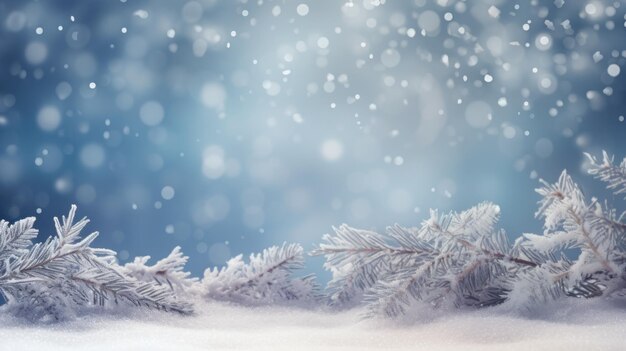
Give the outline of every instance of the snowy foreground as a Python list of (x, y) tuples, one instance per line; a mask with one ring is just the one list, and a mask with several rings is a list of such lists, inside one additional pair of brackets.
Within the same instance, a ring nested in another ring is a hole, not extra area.
[(203, 306), (196, 316), (185, 317), (156, 313), (142, 313), (132, 316), (83, 317), (76, 321), (55, 325), (33, 326), (6, 316), (0, 317), (0, 350), (271, 350), (459, 350), (625, 350), (626, 308), (605, 302), (594, 302), (573, 300), (553, 311), (544, 311), (539, 317), (515, 316), (492, 309), (469, 312), (458, 312), (436, 317), (426, 315), (419, 322), (362, 321), (355, 311), (338, 313), (316, 312), (279, 308), (258, 308), (252, 309), (220, 305)]

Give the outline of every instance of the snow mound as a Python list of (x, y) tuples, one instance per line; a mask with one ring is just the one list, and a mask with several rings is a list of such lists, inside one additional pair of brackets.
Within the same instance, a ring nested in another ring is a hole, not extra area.
[(489, 350), (587, 350), (591, 349), (626, 350), (626, 341), (623, 337), (626, 314), (625, 306), (603, 301), (569, 300), (529, 316), (510, 314), (496, 308), (476, 311), (457, 311), (453, 314), (436, 315), (431, 312), (420, 315), (420, 319), (411, 323), (360, 319), (358, 311), (334, 313), (283, 308), (248, 308), (218, 304), (210, 304), (200, 307), (196, 315), (188, 317), (152, 312), (144, 312), (131, 316), (108, 315), (104, 316), (85, 316), (68, 323), (35, 326), (8, 316), (0, 316), (0, 350), (279, 350)]

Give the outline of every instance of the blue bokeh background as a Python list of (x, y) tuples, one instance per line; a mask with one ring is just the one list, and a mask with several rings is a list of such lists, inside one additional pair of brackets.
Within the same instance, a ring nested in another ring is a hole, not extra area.
[[(137, 255), (164, 256), (177, 244), (190, 256), (189, 269), (198, 276), (206, 266), (222, 265), (229, 257), (288, 241), (300, 242), (309, 250), (332, 225), (345, 224), (381, 230), (389, 224), (418, 225), (428, 214), (428, 209), (461, 210), (486, 199), (502, 207), (502, 225), (512, 237), (541, 230), (541, 223), (533, 217), (538, 198), (533, 191), (540, 178), (555, 180), (562, 169), (570, 171), (587, 192), (621, 203), (585, 174), (584, 151), (598, 155), (603, 148), (619, 156), (626, 155), (625, 87), (622, 70), (626, 60), (625, 1), (535, 1), (516, 3), (502, 0), (328, 1), (229, 1), (207, 0), (177, 1), (2, 1), (0, 10), (0, 217), (11, 220), (36, 214), (43, 237), (52, 234), (52, 216), (65, 214), (73, 202), (93, 222), (88, 228), (102, 232), (96, 244), (117, 250), (122, 263)], [(319, 258), (311, 258), (307, 269), (327, 280)]]

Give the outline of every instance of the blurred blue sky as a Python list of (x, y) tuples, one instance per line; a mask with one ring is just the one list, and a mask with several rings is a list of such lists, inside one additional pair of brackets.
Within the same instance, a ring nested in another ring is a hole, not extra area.
[[(381, 230), (389, 224), (418, 225), (430, 208), (461, 210), (486, 199), (502, 207), (502, 227), (512, 236), (541, 230), (541, 223), (533, 219), (538, 178), (553, 180), (566, 167), (589, 193), (608, 196), (585, 172), (583, 152), (626, 154), (625, 87), (622, 70), (626, 60), (625, 1), (528, 1), (519, 3), (493, 0), (335, 1), (234, 1), (204, 0), (180, 1), (1, 1), (0, 7), (0, 217), (10, 220), (36, 214), (43, 235), (52, 234), (52, 216), (65, 213), (73, 202), (93, 221), (89, 228), (102, 232), (96, 244), (117, 250), (122, 262), (137, 255), (163, 256), (177, 244), (191, 257), (189, 268), (198, 275), (206, 266), (222, 265), (228, 257), (288, 241), (300, 242), (309, 250), (332, 225), (344, 224)], [(310, 271), (321, 272), (321, 259), (311, 259)]]

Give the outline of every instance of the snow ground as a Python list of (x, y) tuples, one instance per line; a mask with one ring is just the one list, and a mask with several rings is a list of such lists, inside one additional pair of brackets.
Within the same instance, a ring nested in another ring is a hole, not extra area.
[(604, 302), (570, 301), (545, 310), (533, 317), (514, 315), (494, 309), (488, 310), (461, 312), (433, 317), (432, 311), (421, 315), (420, 320), (411, 322), (361, 321), (357, 311), (335, 313), (278, 308), (247, 308), (215, 304), (200, 307), (197, 315), (189, 317), (177, 316), (154, 312), (144, 312), (131, 316), (120, 317), (115, 315), (82, 317), (72, 322), (35, 326), (8, 316), (0, 316), (0, 350), (243, 350), (489, 350), (626, 350), (626, 306)]

